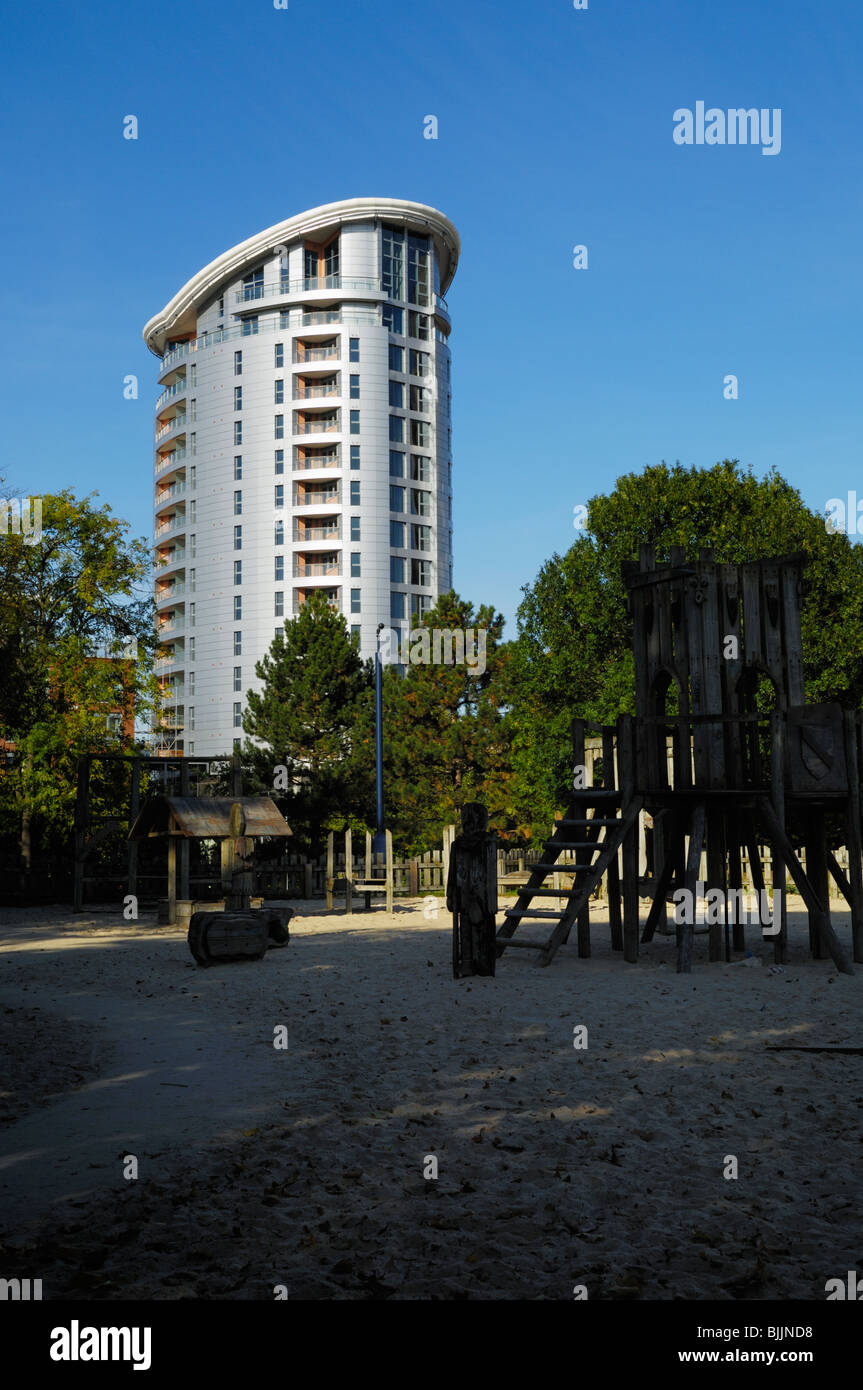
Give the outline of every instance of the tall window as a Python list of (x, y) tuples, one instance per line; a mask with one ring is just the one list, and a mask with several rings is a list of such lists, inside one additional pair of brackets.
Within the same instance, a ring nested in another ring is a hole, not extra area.
[(285, 504), (284, 493), (284, 484), (275, 485), (274, 492), (274, 506), (278, 509), (283, 508)]
[(389, 473), (391, 477), (396, 477), (400, 478), (404, 476), (404, 453), (396, 450), (389, 450)]
[(427, 587), (431, 585), (431, 561), (422, 559), (411, 559), (411, 584), (418, 586)]
[(404, 407), (404, 388), (403, 383), (391, 380), (389, 383), (389, 404), (391, 408), (400, 409)]
[(284, 580), (284, 555), (278, 555), (274, 557), (274, 578), (277, 583)]
[(243, 441), (242, 430), (242, 420), (236, 420), (233, 425), (234, 433), (234, 440), (233, 438), (234, 445), (241, 445)]
[(358, 374), (351, 374), (349, 390), (351, 399), (360, 399), (360, 379)]
[(257, 335), (259, 331), (259, 323), (257, 315), (253, 315), (243, 320), (242, 329), (242, 335), (245, 336)]
[(279, 546), (284, 544), (284, 521), (280, 519), (275, 521), (274, 540), (274, 545)]
[(351, 337), (349, 340), (349, 361), (357, 364), (360, 360), (360, 339)]
[(350, 445), (350, 468), (357, 471), (360, 467), (360, 445)]
[(234, 455), (234, 480), (242, 480), (242, 455)]
[(384, 305), (382, 308), (382, 320), (383, 326), (387, 328), (390, 333), (400, 336), (404, 336), (404, 310), (390, 305)]
[(263, 297), (263, 281), (264, 273), (262, 265), (243, 277), (243, 297), (245, 301), (257, 299)]
[(237, 622), (242, 620), (242, 595), (235, 595), (233, 604), (234, 612), (234, 621)]
[(284, 616), (284, 591), (280, 590), (275, 592), (274, 597), (274, 615), (279, 617)]
[(430, 482), (430, 473), (431, 461), (428, 456), (411, 454), (411, 479), (415, 481), (426, 482)]
[(405, 512), (404, 500), (405, 488), (391, 485), (389, 491), (389, 501), (390, 511), (397, 512)]
[(410, 386), (410, 410), (422, 413), (427, 413), (429, 408), (427, 393), (423, 387), (412, 384)]
[(425, 517), (431, 516), (431, 493), (423, 490), (415, 489), (410, 489), (410, 509), (412, 514)]
[(188, 710), (189, 720), (188, 725), (190, 732), (195, 729), (195, 706), (190, 706)]
[(404, 557), (390, 556), (390, 578), (391, 582), (401, 584), (405, 582), (405, 561)]
[(422, 305), (429, 305), (430, 279), (430, 263), (428, 239), (410, 236), (408, 240), (408, 298), (410, 302)]
[(238, 550), (242, 549), (242, 525), (234, 525), (234, 549)]
[(402, 230), (385, 226), (382, 231), (382, 287), (388, 299), (404, 300), (404, 234)]
[(391, 608), (390, 615), (391, 619), (403, 619), (405, 616), (405, 594), (402, 592), (393, 592), (391, 595)]
[(188, 688), (190, 696), (195, 694), (195, 672), (190, 670), (188, 678)]
[(420, 350), (410, 349), (409, 354), (409, 374), (423, 377), (428, 374), (429, 354)]
[(360, 484), (359, 480), (350, 480), (350, 506), (360, 506)]
[(429, 341), (429, 321), (428, 316), (414, 311), (409, 311), (408, 320), (408, 330), (409, 336), (422, 340)]
[(428, 421), (422, 420), (411, 419), (410, 424), (410, 441), (412, 445), (421, 448), (428, 448), (430, 445), (430, 426)]
[(235, 490), (234, 495), (234, 515), (242, 515), (242, 490)]
[(238, 375), (242, 374), (243, 367), (242, 363), (243, 355), (241, 350), (239, 350), (234, 352), (234, 374)]
[(196, 641), (195, 637), (190, 637), (189, 642), (189, 657), (190, 661), (194, 662), (195, 658), (195, 651)]
[(404, 548), (404, 523), (400, 522), (390, 521), (390, 546), (395, 549)]
[(390, 344), (388, 349), (389, 371), (401, 373), (404, 371), (404, 348), (398, 345)]
[(404, 417), (391, 415), (389, 418), (389, 438), (391, 443), (404, 443)]
[(284, 365), (284, 343), (277, 343), (274, 347), (274, 365), (276, 369), (282, 368)]
[(357, 544), (361, 539), (361, 520), (359, 516), (350, 516), (350, 541)]
[(234, 388), (234, 411), (240, 411), (243, 407), (243, 402), (242, 387), (238, 386)]
[(235, 702), (233, 706), (233, 723), (234, 727), (242, 727), (242, 709), (241, 702)]
[(350, 571), (351, 577), (357, 578), (361, 577), (361, 552), (351, 552), (350, 563)]
[(240, 692), (242, 689), (242, 668), (236, 665), (233, 669), (233, 688), (234, 692)]
[(284, 474), (284, 449), (279, 449), (275, 451), (274, 462), (274, 470), (277, 475)]
[(355, 434), (360, 433), (360, 414), (359, 410), (352, 410), (349, 412), (350, 416), (350, 433)]
[(235, 656), (242, 655), (242, 631), (235, 631), (233, 635), (233, 653)]
[(234, 563), (234, 584), (239, 586), (242, 582), (242, 561), (237, 559)]
[(284, 379), (276, 379), (274, 385), (274, 404), (282, 404), (284, 401)]
[(358, 588), (352, 588), (350, 592), (350, 612), (356, 614), (361, 612), (361, 590)]
[(274, 417), (274, 437), (277, 439), (284, 439), (284, 416), (280, 414)]

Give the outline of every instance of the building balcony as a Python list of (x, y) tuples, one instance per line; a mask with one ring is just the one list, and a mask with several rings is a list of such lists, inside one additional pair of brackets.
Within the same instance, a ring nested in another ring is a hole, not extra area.
[(185, 481), (179, 481), (156, 492), (155, 497), (155, 510), (158, 511), (175, 498), (184, 495), (186, 491), (186, 485)]
[(175, 383), (167, 387), (158, 398), (156, 403), (155, 410), (157, 414), (163, 408), (173, 400), (183, 397), (187, 394), (188, 386), (185, 376)]
[(157, 605), (163, 604), (167, 602), (176, 601), (183, 597), (186, 591), (186, 587), (185, 583), (178, 583), (160, 590), (158, 587), (155, 591), (154, 598)]
[(179, 568), (185, 568), (186, 551), (185, 547), (176, 547), (171, 551), (163, 554), (157, 553), (154, 559), (154, 565), (158, 578), (165, 578), (170, 571)]
[(323, 525), (318, 518), (313, 522), (306, 522), (301, 519), (295, 519), (293, 530), (293, 541), (305, 544), (316, 544), (328, 542), (340, 541), (342, 533), (340, 519), (327, 520)]
[(186, 622), (184, 617), (175, 617), (171, 620), (157, 625), (156, 634), (159, 641), (176, 636), (185, 632)]
[(341, 487), (318, 488), (307, 485), (295, 484), (294, 489), (293, 506), (298, 507), (321, 506), (341, 506)]
[(184, 447), (175, 450), (168, 454), (157, 459), (154, 466), (154, 474), (156, 478), (162, 476), (179, 467), (182, 462), (188, 457), (188, 450)]
[(176, 534), (184, 531), (186, 524), (186, 518), (184, 513), (179, 513), (163, 522), (154, 529), (154, 537), (158, 540), (169, 535)]
[(184, 667), (184, 653), (180, 651), (175, 654), (168, 655), (156, 659), (153, 664), (154, 672), (158, 675), (174, 672)]
[(382, 294), (380, 279), (343, 277), (338, 275), (293, 280), (283, 277), (267, 282), (260, 281), (243, 286), (234, 296), (234, 304), (247, 304), (282, 299), (297, 295), (318, 294), (323, 296), (347, 292)]
[(324, 363), (341, 360), (338, 342), (335, 338), (330, 343), (313, 346), (295, 338), (293, 364), (305, 364)]
[(340, 396), (340, 385), (336, 382), (307, 382), (295, 381), (292, 399), (296, 400), (334, 398)]
[(295, 411), (295, 417), (292, 423), (293, 438), (300, 438), (317, 434), (335, 434), (341, 432), (341, 426), (339, 412), (334, 412), (330, 415), (311, 416)]
[(160, 427), (156, 429), (155, 438), (156, 443), (173, 434), (185, 429), (187, 417), (186, 413), (178, 414), (163, 422)]
[(183, 362), (196, 348), (196, 343), (192, 341), (178, 345), (167, 352), (160, 361), (159, 374), (160, 379), (176, 368), (178, 364)]
[(297, 615), (311, 592), (323, 592), (326, 596), (330, 608), (338, 611), (341, 600), (341, 588), (330, 588), (322, 585), (304, 589), (298, 588), (293, 591), (293, 614)]
[(337, 447), (330, 450), (323, 450), (319, 453), (306, 451), (293, 460), (293, 471), (308, 471), (341, 468), (340, 451)]
[(330, 555), (318, 554), (312, 558), (299, 552), (294, 554), (293, 561), (293, 575), (295, 579), (331, 577), (341, 576), (342, 570), (341, 553), (335, 553)]

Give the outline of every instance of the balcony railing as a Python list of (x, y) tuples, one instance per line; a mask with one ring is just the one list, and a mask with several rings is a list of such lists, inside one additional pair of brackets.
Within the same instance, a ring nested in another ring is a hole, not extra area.
[(293, 574), (295, 578), (327, 576), (340, 576), (342, 572), (341, 561), (340, 557), (332, 561), (317, 561), (299, 564), (299, 557), (295, 556), (294, 561)]
[(174, 416), (163, 424), (161, 428), (156, 431), (155, 438), (157, 442), (164, 437), (176, 430), (185, 427), (187, 417), (185, 412)]
[(306, 542), (335, 541), (341, 539), (341, 525), (331, 526), (302, 526), (296, 521), (293, 530), (293, 541), (298, 542)]
[[(293, 328), (323, 324), (335, 324), (380, 325), (382, 321), (380, 305), (370, 305), (364, 310), (344, 312), (338, 309), (303, 313), (298, 309), (287, 310), (287, 324), (281, 322), (281, 315), (266, 317), (258, 324), (257, 333), (282, 332), (286, 326)], [(195, 352), (250, 336), (248, 328), (240, 325), (203, 333), (188, 346), (188, 352)], [(170, 354), (162, 360), (162, 371), (166, 370), (165, 363)]]
[[(335, 610), (339, 609), (340, 595), (340, 590), (336, 589), (331, 592), (325, 589), (317, 590), (324, 593), (329, 607)], [(296, 589), (293, 595), (293, 611), (294, 615), (299, 613), (308, 596), (300, 590)]]
[(184, 481), (172, 484), (168, 487), (156, 492), (155, 501), (156, 508), (159, 508), (169, 501), (173, 498), (185, 494), (187, 484)]
[(340, 464), (339, 452), (333, 452), (328, 454), (307, 456), (303, 458), (294, 459), (293, 466), (294, 471), (305, 471), (338, 468)]
[(340, 424), (339, 420), (323, 419), (307, 419), (305, 420), (297, 420), (294, 434), (298, 436), (321, 433), (340, 432)]
[(184, 595), (186, 590), (186, 585), (183, 583), (179, 583), (161, 590), (157, 588), (155, 592), (155, 602), (159, 604), (169, 601), (176, 600)]
[(300, 507), (314, 505), (340, 505), (340, 490), (335, 488), (330, 490), (308, 490), (302, 493), (297, 492), (294, 499), (294, 505)]
[(303, 387), (295, 388), (293, 392), (293, 399), (309, 399), (316, 398), (337, 397), (340, 393), (340, 387), (336, 384), (329, 384), (325, 385), (311, 385)]
[(157, 555), (155, 559), (155, 564), (157, 568), (164, 568), (180, 566), (185, 564), (186, 551), (185, 547), (179, 548), (175, 548), (168, 557), (163, 558)]
[(284, 277), (272, 282), (257, 282), (246, 285), (239, 291), (235, 292), (235, 303), (247, 303), (275, 297), (324, 290), (350, 290), (381, 291), (380, 279), (344, 277), (337, 275), (292, 280)]
[(158, 673), (172, 669), (179, 665), (183, 665), (183, 655), (179, 654), (156, 659), (153, 664), (154, 672)]
[(337, 348), (323, 348), (303, 349), (297, 348), (294, 362), (299, 363), (329, 361), (333, 360), (338, 361), (340, 356), (339, 352)]
[(154, 537), (158, 538), (172, 532), (185, 528), (186, 519), (184, 514), (180, 514), (161, 524), (155, 528)]
[(160, 365), (160, 374), (164, 374), (168, 370), (177, 362), (186, 357), (195, 350), (195, 342), (180, 344), (172, 349), (162, 357)]
[(185, 631), (186, 622), (184, 618), (177, 618), (170, 622), (161, 624), (157, 626), (157, 637), (161, 640), (163, 637)]
[(155, 408), (157, 412), (160, 409), (171, 400), (179, 396), (185, 395), (188, 389), (188, 384), (185, 378), (169, 387), (165, 388), (157, 400)]
[(187, 457), (188, 450), (184, 447), (173, 451), (163, 459), (157, 461), (154, 466), (154, 471), (156, 476), (176, 466)]

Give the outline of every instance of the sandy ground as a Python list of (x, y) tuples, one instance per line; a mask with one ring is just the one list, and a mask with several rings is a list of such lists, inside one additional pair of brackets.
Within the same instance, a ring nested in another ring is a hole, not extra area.
[[(673, 939), (657, 938), (634, 968), (611, 953), (602, 909), (594, 910), (594, 955), (579, 961), (573, 939), (544, 970), (527, 951), (505, 954), (495, 979), (452, 980), (449, 919), (425, 920), (421, 904), (350, 918), (299, 903), (289, 946), (255, 962), (199, 969), (179, 932), (104, 914), (73, 915), (60, 909), (0, 913), (0, 1017), (15, 1063), (3, 1069), (4, 1114), (21, 1116), (0, 1132), (0, 1276), (42, 1278), (45, 1298), (272, 1298), (278, 1284), (294, 1299), (571, 1299), (578, 1284), (593, 1298), (823, 1298), (826, 1279), (863, 1267), (860, 1187), (863, 1056), (769, 1051), (774, 1044), (859, 1045), (863, 966), (850, 978), (807, 956), (805, 918), (791, 916), (792, 963), (780, 970), (752, 927), (749, 962), (708, 966), (701, 935), (691, 976), (675, 975)], [(573, 1029), (587, 1026), (588, 1048), (573, 1048)], [(274, 1030), (288, 1027), (288, 1050), (273, 1048)], [(138, 1159), (138, 1180), (123, 1178), (128, 1154)], [(848, 943), (847, 915), (837, 911), (836, 928)]]

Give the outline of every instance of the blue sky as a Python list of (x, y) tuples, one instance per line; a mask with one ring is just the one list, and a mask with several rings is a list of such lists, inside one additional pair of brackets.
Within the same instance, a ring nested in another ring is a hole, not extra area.
[[(13, 6), (4, 17), (0, 242), (6, 274), (3, 352), (6, 489), (96, 491), (141, 535), (150, 536), (156, 362), (144, 347), (140, 328), (200, 266), (243, 238), (316, 204), (367, 194), (417, 199), (441, 208), (459, 227), (464, 254), (448, 299), (453, 320), (455, 586), (475, 602), (492, 602), (512, 621), (521, 592), (547, 557), (571, 544), (573, 508), (629, 472), (664, 459), (702, 466), (733, 456), (760, 473), (775, 465), (817, 509), (863, 485), (861, 462), (861, 170), (863, 19), (858, 0), (591, 0), (585, 12), (566, 0), (446, 0), (427, 7), (384, 0), (291, 0), (285, 12), (265, 0), (122, 4)], [(757, 146), (677, 146), (672, 114), (701, 100), (716, 108), (782, 108), (782, 153), (767, 158)], [(141, 381), (138, 401), (123, 400), (123, 378), (131, 372)], [(121, 138), (126, 114), (139, 117), (139, 140)], [(422, 138), (425, 115), (438, 116), (439, 140)], [(589, 269), (572, 268), (575, 244), (588, 246)], [(725, 375), (739, 377), (739, 400), (723, 399)]]

